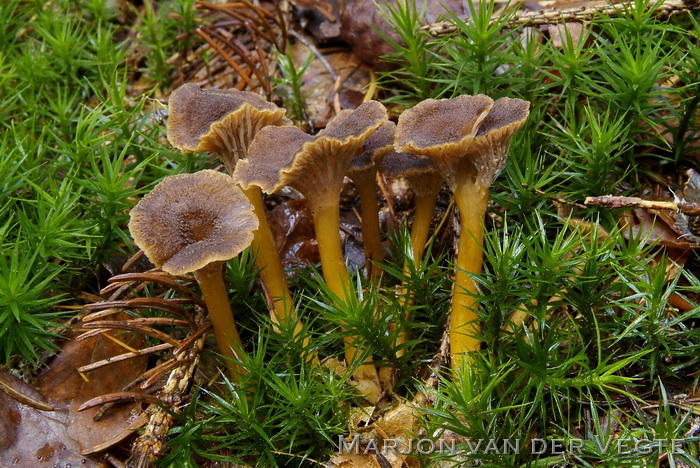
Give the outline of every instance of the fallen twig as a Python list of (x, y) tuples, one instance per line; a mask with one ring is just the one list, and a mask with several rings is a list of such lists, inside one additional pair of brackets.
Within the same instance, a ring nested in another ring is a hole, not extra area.
[(623, 208), (627, 207), (636, 208), (643, 208), (664, 210), (668, 210), (683, 213), (687, 215), (694, 216), (700, 215), (700, 203), (682, 201), (684, 200), (664, 201), (647, 200), (636, 197), (625, 197), (606, 195), (607, 196), (587, 197), (585, 201), (585, 205), (604, 206), (610, 208)]
[[(557, 10), (523, 11), (517, 12), (511, 20), (506, 23), (507, 28), (525, 27), (572, 22), (585, 22), (606, 16), (616, 16), (628, 9), (634, 7), (632, 2), (618, 2), (616, 3), (601, 3), (597, 5)], [(666, 0), (660, 5), (653, 1), (648, 2), (647, 8), (655, 7), (654, 12), (656, 16), (668, 16), (697, 9), (700, 5), (699, 0)], [(420, 29), (426, 30), (434, 37), (442, 37), (456, 32), (457, 28), (453, 23), (445, 21), (429, 24)], [(490, 24), (494, 24), (503, 14), (499, 12), (492, 17)]]

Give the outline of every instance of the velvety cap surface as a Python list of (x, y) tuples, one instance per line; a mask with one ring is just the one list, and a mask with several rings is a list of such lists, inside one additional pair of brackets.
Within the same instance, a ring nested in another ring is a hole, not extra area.
[(486, 117), (493, 104), (493, 100), (485, 95), (470, 96), (463, 95), (456, 98), (439, 100), (429, 99), (402, 113), (397, 124), (395, 147), (396, 151), (418, 154), (431, 158), (441, 176), (447, 181), (453, 191), (458, 184), (458, 179), (464, 174), (465, 158), (469, 153), (472, 143), (481, 123)]
[(168, 140), (177, 148), (188, 152), (209, 150), (200, 148), (200, 138), (209, 132), (213, 123), (220, 121), (226, 116), (239, 109), (245, 104), (261, 111), (280, 113), (280, 119), (284, 116), (285, 111), (254, 93), (236, 90), (202, 89), (194, 83), (187, 83), (176, 89), (170, 96), (167, 123)]
[(437, 169), (431, 159), (425, 156), (404, 152), (391, 151), (385, 156), (381, 166), (380, 172), (391, 178), (406, 177), (428, 173), (437, 173)]
[(211, 170), (205, 170), (196, 173), (176, 175), (165, 178), (131, 210), (129, 229), (136, 245), (141, 248), (153, 264), (172, 274), (182, 274), (195, 271), (214, 261), (231, 259), (251, 244), (254, 230), (258, 228), (258, 221), (253, 211), (253, 207), (230, 176)]
[(245, 189), (254, 186), (259, 186), (264, 192), (272, 193), (278, 189), (280, 184), (280, 172), (293, 164), (295, 156), (301, 151), (304, 144), (313, 141), (314, 137), (293, 126), (269, 126), (260, 130), (250, 145), (247, 158), (239, 162), (234, 173), (234, 179)]
[(490, 97), (483, 95), (472, 96), (463, 95), (453, 99), (426, 100), (403, 112), (400, 116), (396, 131), (396, 151), (420, 152), (427, 149), (444, 146), (450, 144), (458, 144), (462, 141), (475, 135), (481, 122), (486, 116), (493, 103)]
[(292, 127), (267, 127), (260, 132), (250, 145), (247, 159), (242, 161), (237, 167), (234, 178), (245, 188), (251, 185), (258, 185), (266, 192), (271, 193), (286, 185), (294, 187), (305, 195), (310, 202), (314, 199), (323, 198), (339, 191), (351, 160), (362, 150), (362, 146), (365, 142), (387, 118), (386, 110), (382, 104), (371, 100), (352, 111), (344, 110), (329, 122), (328, 126), (314, 137)]
[(353, 158), (349, 167), (349, 171), (352, 177), (353, 172), (360, 171), (370, 170), (376, 165), (381, 163), (385, 155), (393, 150), (393, 146), (396, 126), (393, 122), (387, 120), (366, 140), (362, 147), (363, 152), (359, 155)]
[(502, 168), (507, 158), (512, 137), (525, 123), (529, 114), (529, 102), (523, 100), (503, 97), (495, 101), (493, 106), (481, 124), (472, 145), (470, 153), (478, 172), (477, 178), (480, 185), (490, 185)]
[(476, 136), (477, 140), (487, 134), (494, 132), (509, 133), (511, 135), (524, 124), (529, 114), (530, 103), (524, 100), (504, 97), (496, 100), (487, 115), (483, 120), (477, 132)]

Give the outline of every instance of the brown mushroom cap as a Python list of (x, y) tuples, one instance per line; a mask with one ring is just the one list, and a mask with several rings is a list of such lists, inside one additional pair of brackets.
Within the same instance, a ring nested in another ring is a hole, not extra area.
[(129, 229), (136, 245), (141, 248), (153, 264), (172, 274), (183, 274), (198, 270), (214, 261), (222, 261), (232, 258), (249, 246), (253, 238), (253, 232), (258, 226), (258, 221), (253, 212), (253, 207), (229, 175), (210, 170), (205, 170), (195, 173), (170, 176), (165, 178), (131, 210)]
[(265, 192), (271, 193), (286, 185), (291, 186), (303, 193), (310, 202), (328, 197), (337, 197), (343, 178), (352, 159), (362, 150), (362, 146), (365, 142), (387, 118), (386, 108), (377, 101), (368, 101), (353, 111), (343, 110), (316, 137), (312, 137), (293, 127), (268, 127), (260, 131), (249, 147), (247, 159), (240, 162), (235, 171), (235, 178), (244, 189), (254, 185), (260, 186)]
[(463, 95), (453, 99), (426, 100), (402, 113), (397, 124), (395, 145), (396, 151), (420, 154), (430, 157), (450, 186), (454, 188), (460, 160), (468, 150), (482, 122), (486, 117), (493, 104), (492, 99), (484, 95), (471, 96)]
[(245, 191), (252, 186), (259, 186), (265, 193), (273, 193), (284, 185), (280, 183), (280, 171), (292, 165), (295, 157), (302, 149), (305, 143), (313, 141), (314, 137), (293, 126), (269, 126), (262, 129), (256, 136), (248, 149), (248, 158), (239, 162), (234, 173), (234, 178)]
[(386, 176), (395, 179), (401, 177), (408, 179), (416, 195), (421, 196), (427, 195), (436, 191), (435, 185), (441, 186), (445, 182), (431, 159), (425, 156), (404, 152), (391, 151), (385, 156), (379, 171)]
[(493, 180), (499, 173), (507, 157), (512, 136), (523, 126), (529, 114), (529, 101), (504, 97), (495, 101), (486, 118), (482, 121), (473, 143), (474, 164), (478, 171), (477, 182), (485, 186), (490, 186)]
[(367, 171), (381, 164), (386, 154), (393, 150), (393, 146), (396, 126), (393, 122), (387, 120), (366, 140), (362, 148), (363, 152), (352, 159), (348, 168), (349, 176), (352, 178), (355, 173)]
[(244, 158), (248, 146), (258, 130), (264, 126), (290, 124), (289, 120), (284, 117), (286, 111), (271, 103), (254, 93), (236, 90), (202, 89), (194, 83), (187, 83), (176, 89), (170, 96), (167, 125), (167, 138), (173, 146), (185, 152), (213, 152), (219, 155), (231, 171), (238, 159)]
[(386, 176), (392, 178), (406, 177), (414, 175), (429, 173), (437, 173), (437, 169), (431, 159), (425, 156), (404, 152), (391, 151), (385, 156), (379, 171)]

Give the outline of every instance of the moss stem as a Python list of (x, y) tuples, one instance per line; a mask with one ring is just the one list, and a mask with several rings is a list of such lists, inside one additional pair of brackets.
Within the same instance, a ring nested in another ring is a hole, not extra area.
[[(441, 185), (438, 182), (433, 190), (423, 190), (420, 194), (416, 191), (415, 204), (415, 212), (413, 222), (411, 229), (411, 242), (413, 254), (414, 267), (419, 268), (421, 264), (426, 244), (429, 237), (432, 220), (437, 200)], [(407, 322), (410, 318), (410, 308), (413, 304), (413, 292), (408, 290), (406, 284), (402, 284), (401, 296), (406, 298), (404, 305), (404, 317)], [(403, 345), (406, 341), (406, 335), (405, 331), (401, 330), (397, 338), (396, 343), (397, 347)], [(396, 351), (399, 358), (405, 354), (405, 350), (401, 349)], [(403, 270), (404, 274), (409, 274), (409, 266), (405, 264)], [(395, 327), (395, 323), (391, 325), (392, 331)]]

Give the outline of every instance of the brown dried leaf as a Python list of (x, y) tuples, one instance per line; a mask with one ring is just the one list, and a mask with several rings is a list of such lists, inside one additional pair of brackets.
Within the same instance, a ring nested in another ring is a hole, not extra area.
[[(11, 381), (14, 389), (37, 401), (47, 401), (56, 411), (42, 411), (21, 403), (0, 391), (0, 416), (4, 421), (18, 420), (13, 432), (0, 425), (0, 447), (6, 448), (0, 454), (0, 466), (22, 466), (35, 467), (39, 463), (49, 463), (53, 466), (106, 466), (100, 462), (81, 455), (95, 446), (111, 440), (116, 440), (141, 413), (140, 404), (117, 405), (98, 422), (92, 419), (99, 407), (78, 413), (77, 408), (84, 402), (93, 397), (122, 390), (125, 385), (144, 372), (147, 358), (138, 358), (113, 364), (90, 373), (87, 383), (76, 371), (78, 367), (122, 353), (127, 350), (103, 335), (81, 341), (76, 341), (73, 337), (65, 342), (61, 352), (38, 378), (38, 391), (17, 379)], [(130, 346), (139, 347), (141, 338), (128, 334), (120, 334), (118, 339), (128, 342)]]
[(574, 46), (578, 45), (584, 33), (584, 25), (581, 23), (576, 23), (568, 22), (568, 23), (548, 25), (548, 31), (553, 45), (557, 48), (562, 48), (567, 42), (567, 36), (570, 36)]
[(286, 268), (294, 268), (317, 264), (320, 263), (320, 254), (319, 254), (317, 241), (314, 239), (295, 243), (289, 249), (285, 251), (283, 258), (283, 263)]
[[(18, 402), (0, 390), (0, 466), (26, 467), (53, 466), (106, 467), (104, 463), (81, 455), (81, 445), (69, 435), (70, 413), (64, 410), (54, 411), (42, 411)], [(36, 390), (17, 378), (4, 373), (3, 380), (16, 390), (34, 398), (38, 396)]]
[(276, 206), (268, 215), (269, 223), (284, 267), (288, 269), (295, 269), (300, 266), (319, 263), (320, 259), (316, 242), (312, 216), (305, 199), (291, 199)]
[(278, 205), (269, 213), (268, 218), (269, 222), (278, 250), (283, 253), (291, 248), (291, 246), (301, 241), (307, 241), (315, 236), (311, 212), (305, 199), (301, 199), (292, 199)]
[(331, 459), (332, 466), (345, 467), (366, 467), (399, 468), (407, 466), (420, 466), (415, 458), (410, 456), (410, 452), (416, 448), (412, 443), (419, 428), (418, 411), (414, 404), (406, 402), (401, 402), (389, 410), (374, 423), (367, 426), (377, 409), (359, 408), (351, 415), (350, 428), (351, 435), (346, 440), (344, 449), (352, 452), (339, 453)]
[(304, 75), (304, 83), (301, 90), (309, 117), (315, 128), (323, 128), (334, 113), (334, 99), (336, 95), (341, 109), (353, 109), (360, 105), (369, 81), (369, 74), (360, 64), (356, 57), (350, 51), (334, 51), (329, 53), (323, 50), (319, 50), (332, 70), (335, 76), (331, 74), (326, 65), (303, 44), (299, 42), (292, 46), (292, 52), (295, 64), (299, 67), (303, 66), (306, 60), (310, 57), (311, 62)]
[(634, 237), (643, 239), (648, 243), (653, 243), (658, 241), (659, 245), (685, 250), (689, 250), (694, 248), (698, 248), (698, 246), (681, 238), (675, 228), (666, 223), (663, 218), (657, 216), (645, 209), (638, 208), (633, 210), (634, 220), (623, 232), (626, 238)]
[(366, 455), (362, 454), (347, 453), (335, 456), (331, 458), (330, 463), (332, 467), (347, 468), (383, 468), (375, 455), (369, 454)]
[[(124, 353), (126, 349), (106, 337), (101, 336), (78, 342), (72, 340), (66, 343), (61, 354), (57, 357), (47, 371), (39, 377), (40, 390), (51, 400), (68, 405), (72, 418), (69, 432), (85, 450), (115, 437), (134, 419), (140, 414), (140, 405), (136, 404), (123, 405), (115, 408), (97, 423), (92, 418), (99, 408), (95, 408), (79, 413), (75, 412), (81, 404), (92, 398), (109, 393), (121, 391), (125, 385), (135, 379), (145, 371), (147, 357), (141, 357), (120, 362), (95, 370), (88, 375), (89, 381), (85, 382), (75, 369), (84, 365)], [(125, 341), (134, 336), (129, 334), (120, 334), (118, 339)], [(130, 346), (138, 348), (141, 340), (137, 338), (136, 343), (130, 342)]]

